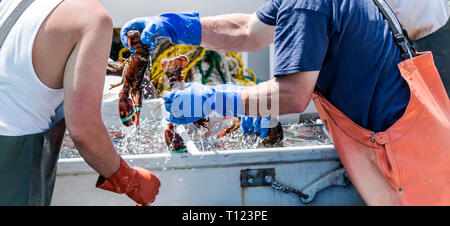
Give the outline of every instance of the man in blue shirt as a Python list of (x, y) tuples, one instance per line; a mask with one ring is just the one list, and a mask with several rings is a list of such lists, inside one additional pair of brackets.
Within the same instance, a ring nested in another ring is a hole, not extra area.
[[(226, 52), (237, 51), (258, 51), (273, 42), (275, 47), (274, 72), (275, 78), (252, 87), (243, 87), (232, 85), (210, 86), (193, 83), (188, 84), (185, 89), (172, 92), (165, 92), (163, 96), (166, 102), (166, 108), (171, 114), (168, 121), (181, 124), (193, 122), (209, 114), (213, 111), (225, 116), (241, 116), (268, 117), (285, 114), (303, 112), (310, 102), (313, 91), (317, 89), (328, 100), (356, 124), (375, 133), (383, 131), (393, 125), (404, 113), (410, 97), (409, 87), (400, 74), (397, 64), (402, 61), (400, 52), (387, 22), (373, 1), (336, 0), (332, 1), (302, 0), (269, 0), (253, 14), (231, 14), (200, 18), (197, 12), (167, 13), (152, 17), (137, 18), (129, 22), (122, 28), (121, 35), (124, 41), (128, 30), (134, 29), (141, 30), (143, 42), (153, 48), (159, 37), (169, 37), (174, 44), (200, 45), (209, 49)], [(264, 120), (249, 120), (244, 117), (242, 125), (244, 133), (266, 134), (267, 126), (263, 124)], [(278, 104), (278, 108), (264, 111), (259, 103), (267, 101)]]
[[(200, 45), (206, 48), (224, 52), (239, 51), (255, 51), (263, 48), (273, 42), (275, 46), (274, 74), (276, 78), (259, 85), (258, 89), (244, 88), (240, 94), (244, 107), (236, 110), (249, 113), (247, 102), (258, 99), (257, 91), (273, 93), (279, 92), (279, 114), (297, 113), (303, 111), (310, 102), (312, 91), (316, 88), (322, 92), (327, 99), (356, 123), (362, 127), (377, 132), (385, 130), (401, 117), (409, 101), (409, 89), (405, 81), (401, 78), (397, 65), (401, 60), (399, 49), (394, 40), (387, 23), (373, 1), (353, 1), (349, 0), (327, 1), (291, 1), (271, 0), (259, 8), (254, 15), (234, 14), (200, 18), (197, 13), (167, 13), (153, 17), (137, 18), (126, 24), (122, 30), (122, 34), (131, 29), (141, 29), (143, 41), (154, 47), (158, 37), (170, 37), (173, 43), (180, 44)], [(201, 116), (180, 120), (172, 117), (176, 123), (188, 123), (210, 112), (203, 112)], [(179, 97), (179, 93), (168, 93), (164, 95), (169, 99), (170, 95)], [(195, 89), (200, 84), (194, 84), (185, 93)]]
[(260, 8), (256, 14), (259, 20), (266, 24), (276, 26), (275, 35), (275, 76), (279, 76), (306, 71), (320, 71), (316, 85), (326, 98), (351, 119), (359, 125), (375, 132), (384, 131), (402, 116), (409, 99), (409, 89), (405, 81), (401, 78), (397, 65), (401, 60), (399, 49), (393, 38), (388, 25), (372, 1), (351, 1), (342, 0), (338, 1), (270, 1)]

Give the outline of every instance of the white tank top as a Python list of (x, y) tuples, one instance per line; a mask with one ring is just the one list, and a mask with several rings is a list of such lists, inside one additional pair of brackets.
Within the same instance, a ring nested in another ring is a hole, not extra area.
[[(41, 133), (49, 129), (57, 107), (61, 104), (64, 98), (63, 89), (53, 89), (48, 87), (39, 80), (32, 64), (32, 51), (35, 38), (40, 27), (43, 22), (50, 13), (62, 0), (35, 0), (22, 14), (9, 33), (3, 45), (0, 49), (0, 135), (9, 136), (17, 136)], [(0, 26), (1, 26), (21, 0), (0, 0)]]

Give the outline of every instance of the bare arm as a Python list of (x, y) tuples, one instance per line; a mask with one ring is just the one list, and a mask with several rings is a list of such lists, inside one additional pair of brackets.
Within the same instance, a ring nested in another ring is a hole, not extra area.
[(64, 107), (67, 127), (74, 142), (79, 152), (86, 162), (104, 177), (108, 178), (114, 174), (118, 169), (120, 160), (101, 117), (101, 104), (105, 79), (105, 73), (112, 35), (112, 23), (110, 18), (106, 16), (98, 18), (88, 25), (92, 27), (85, 27), (81, 40), (77, 43), (67, 62), (64, 73), (64, 91), (65, 98)]
[[(246, 88), (242, 91), (241, 100), (247, 116), (261, 117), (274, 116), (292, 113), (301, 113), (306, 109), (310, 102), (312, 93), (314, 89), (319, 73), (318, 71), (313, 71), (309, 72), (301, 72), (283, 76), (264, 82), (258, 85)], [(270, 26), (263, 23), (257, 18), (256, 14), (228, 14), (201, 18), (202, 34), (202, 41), (201, 45), (206, 48), (224, 52), (239, 51), (258, 51), (273, 42), (274, 36), (275, 26)], [(260, 106), (262, 102), (268, 103), (267, 106)], [(275, 105), (270, 104), (272, 100)]]
[(273, 42), (275, 26), (270, 26), (260, 22), (255, 14), (228, 14), (224, 15), (214, 16), (201, 18), (202, 34), (202, 39), (201, 46), (210, 49), (223, 52), (244, 51), (258, 51)]
[[(246, 113), (246, 115), (256, 117), (266, 117), (294, 113), (301, 113), (306, 109), (310, 102), (312, 93), (318, 78), (319, 71), (313, 71), (309, 72), (300, 72), (275, 78), (251, 87), (244, 88), (241, 94), (241, 101)], [(269, 103), (267, 108), (261, 104), (262, 102)]]

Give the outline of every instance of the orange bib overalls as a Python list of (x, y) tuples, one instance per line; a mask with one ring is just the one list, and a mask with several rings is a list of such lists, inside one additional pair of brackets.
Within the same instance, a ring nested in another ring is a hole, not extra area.
[[(450, 205), (450, 102), (434, 63), (431, 52), (424, 52), (405, 60), (398, 65), (401, 74), (408, 84), (411, 94), (409, 103), (403, 116), (393, 125), (384, 132), (374, 133), (357, 125), (328, 101), (323, 96), (319, 91), (315, 91), (312, 98), (318, 111), (319, 115), (333, 140), (336, 149), (345, 168), (352, 182), (362, 197), (368, 205)], [(374, 0), (386, 18), (392, 20), (392, 14), (387, 14), (387, 6), (383, 0)], [(398, 34), (399, 30), (392, 27), (392, 21), (389, 21), (394, 34)], [(411, 51), (409, 41), (407, 48)], [(403, 41), (407, 40), (403, 35)], [(401, 47), (405, 47), (403, 42)]]

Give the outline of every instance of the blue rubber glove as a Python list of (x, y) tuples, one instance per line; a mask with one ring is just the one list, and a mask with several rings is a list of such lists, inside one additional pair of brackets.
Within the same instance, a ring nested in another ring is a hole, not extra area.
[(270, 117), (266, 118), (243, 117), (242, 117), (241, 120), (241, 128), (244, 135), (255, 134), (259, 136), (264, 139), (264, 138), (268, 136), (268, 134), (270, 126), (270, 122), (271, 118)]
[(198, 82), (186, 83), (184, 90), (168, 91), (164, 92), (162, 96), (165, 102), (165, 108), (170, 114), (166, 120), (173, 123), (180, 124), (187, 124), (198, 120), (207, 116), (214, 111), (225, 117), (236, 117), (244, 115), (244, 110), (242, 107), (240, 93), (243, 87), (231, 84), (212, 86), (204, 85)]
[(170, 38), (171, 42), (175, 44), (180, 44), (198, 46), (201, 44), (201, 26), (198, 12), (183, 12), (181, 13), (166, 13), (155, 16), (136, 18), (128, 22), (122, 27), (120, 32), (121, 40), (124, 46), (130, 49), (130, 51), (134, 52), (133, 48), (128, 47), (127, 40), (127, 32), (130, 30), (138, 30), (141, 34), (141, 41), (149, 46), (151, 52), (153, 51), (158, 41), (164, 38)]

